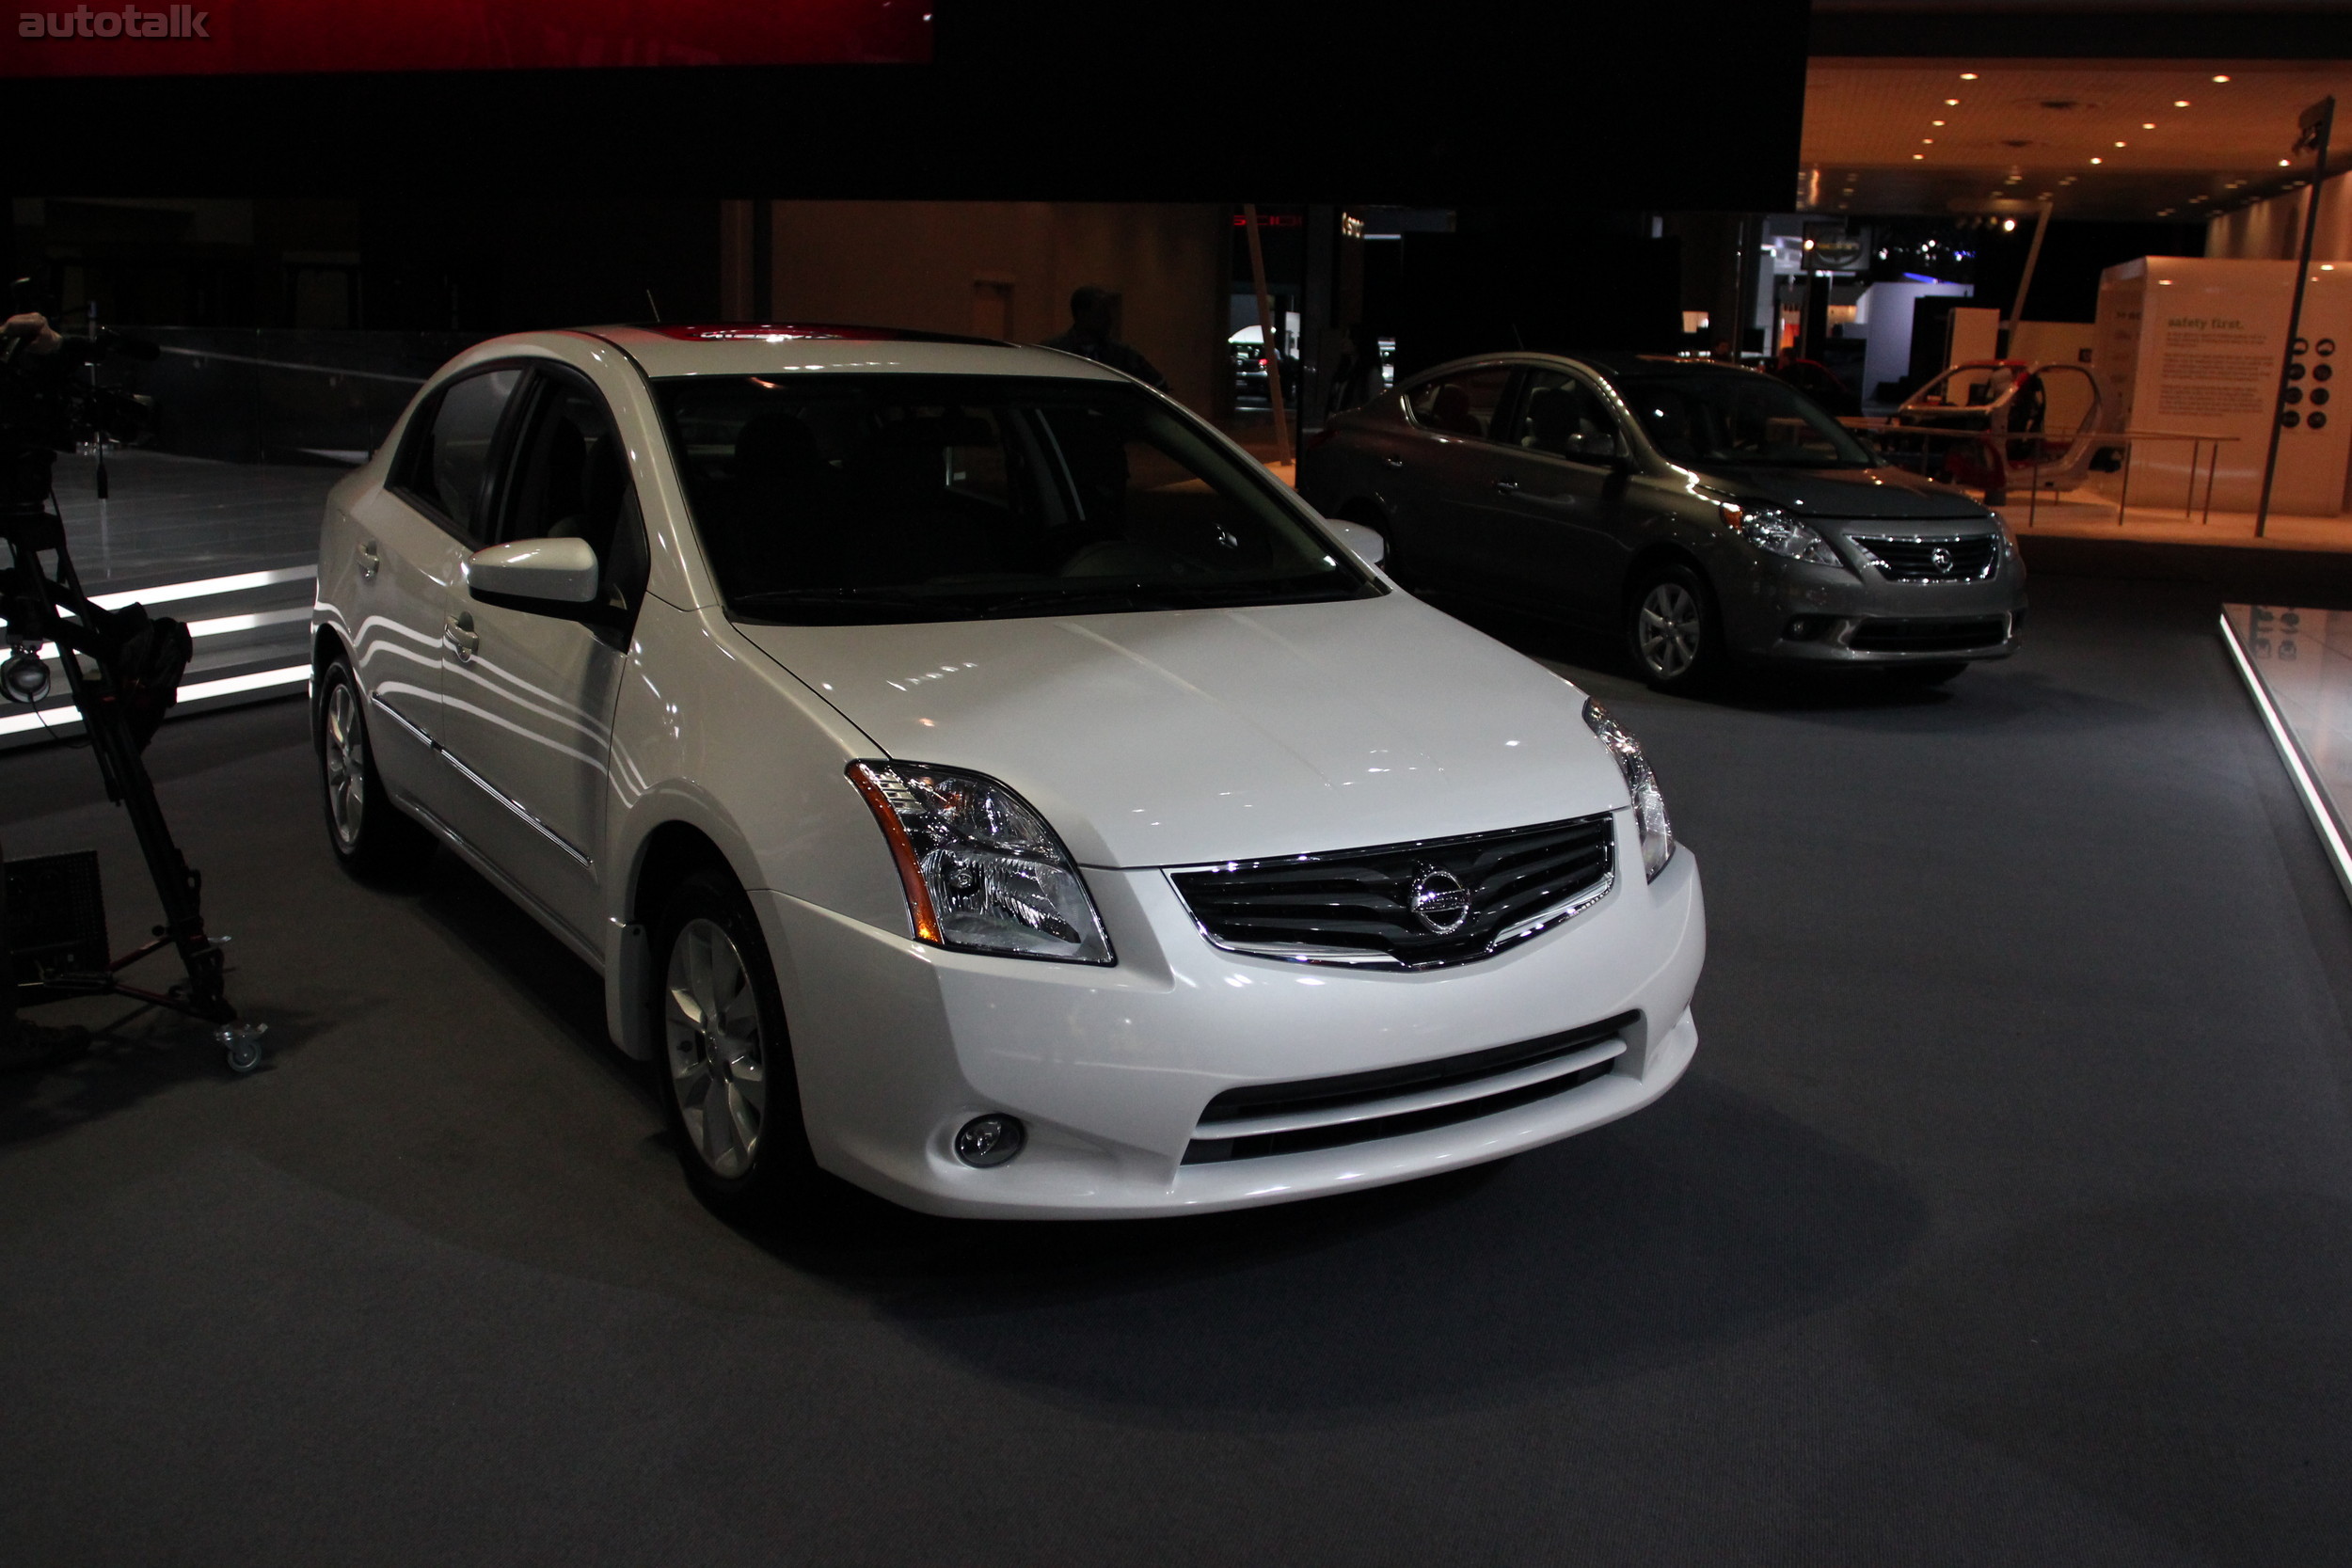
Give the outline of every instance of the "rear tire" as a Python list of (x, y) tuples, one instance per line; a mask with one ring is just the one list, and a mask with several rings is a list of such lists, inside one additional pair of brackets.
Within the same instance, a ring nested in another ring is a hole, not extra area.
[(730, 875), (706, 869), (685, 878), (664, 905), (654, 927), (650, 1024), (666, 1115), (689, 1184), (714, 1209), (728, 1214), (781, 1216), (807, 1211), (818, 1191), (820, 1176), (808, 1146), (778, 987), (764, 935), (748, 900)]
[(395, 807), (379, 773), (370, 737), (365, 702), (346, 657), (339, 654), (321, 671), (314, 705), (314, 741), (321, 768), (322, 796), (330, 844), (341, 865), (363, 880), (381, 880), (414, 872), (432, 851), (432, 839), (423, 828)]
[(1892, 667), (1886, 672), (1896, 684), (1908, 688), (1924, 689), (1946, 685), (1967, 669), (1966, 661), (1938, 661), (1905, 664)]
[(1660, 563), (1638, 578), (1628, 598), (1625, 639), (1636, 671), (1657, 690), (1680, 692), (1701, 689), (1716, 680), (1725, 660), (1724, 637), (1714, 594), (1704, 574), (1689, 562), (1676, 561)]

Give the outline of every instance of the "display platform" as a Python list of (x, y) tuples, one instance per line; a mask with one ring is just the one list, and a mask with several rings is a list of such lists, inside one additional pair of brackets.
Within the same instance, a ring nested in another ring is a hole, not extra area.
[(2347, 851), (2346, 815), (2352, 812), (2352, 611), (2226, 603), (2220, 615), (2224, 638), (2348, 897), (2352, 895), (2352, 851)]

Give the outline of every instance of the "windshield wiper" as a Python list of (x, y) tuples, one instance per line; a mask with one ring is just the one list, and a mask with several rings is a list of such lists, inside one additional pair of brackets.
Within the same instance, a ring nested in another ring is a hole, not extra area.
[(1136, 590), (1100, 590), (1066, 592), (1036, 592), (984, 601), (974, 608), (981, 617), (1015, 616), (1038, 610), (1070, 613), (1106, 613), (1125, 611), (1145, 611), (1189, 608), (1166, 594)]
[(733, 596), (730, 607), (750, 612), (807, 610), (834, 611), (911, 611), (923, 620), (973, 613), (974, 607), (969, 598), (913, 594), (898, 590), (852, 587), (759, 590)]

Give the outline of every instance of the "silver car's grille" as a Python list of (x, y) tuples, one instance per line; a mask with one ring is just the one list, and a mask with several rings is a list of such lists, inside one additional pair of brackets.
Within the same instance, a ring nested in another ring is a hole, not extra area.
[(1966, 535), (1937, 537), (1877, 537), (1852, 536), (1852, 543), (1863, 550), (1884, 578), (1903, 581), (1950, 581), (1981, 580), (1992, 576), (1999, 559), (1998, 536), (1991, 532)]
[(1228, 950), (1301, 962), (1415, 969), (1462, 963), (1491, 956), (1596, 905), (1614, 884), (1613, 815), (1600, 815), (1492, 833), (1176, 870), (1170, 878), (1207, 940)]

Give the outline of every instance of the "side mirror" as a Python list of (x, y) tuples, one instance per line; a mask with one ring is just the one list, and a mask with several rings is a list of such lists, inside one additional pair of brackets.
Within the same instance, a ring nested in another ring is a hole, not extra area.
[(1357, 523), (1333, 520), (1326, 524), (1344, 546), (1368, 565), (1378, 566), (1386, 556), (1386, 539), (1378, 531)]
[(464, 572), (469, 591), (488, 604), (514, 601), (513, 608), (555, 612), (595, 603), (598, 596), (600, 568), (594, 547), (580, 538), (543, 538), (511, 542), (476, 551), (465, 563)]

